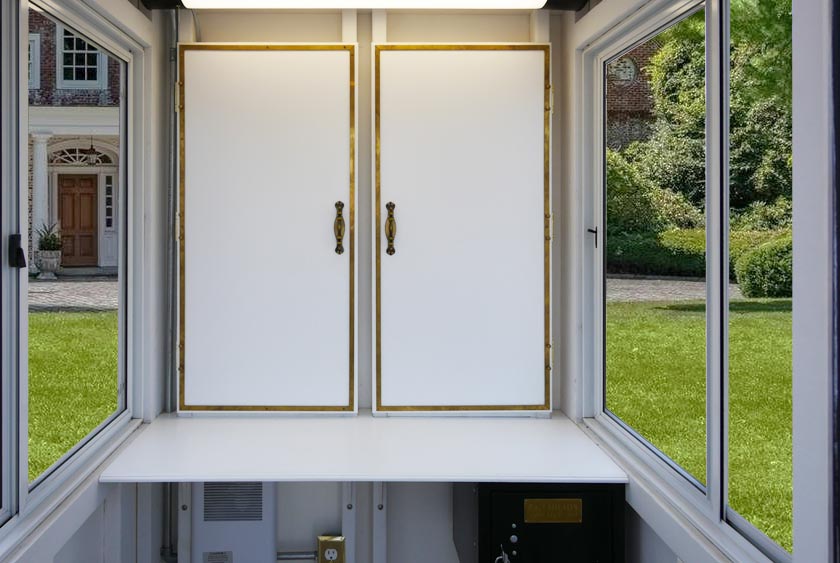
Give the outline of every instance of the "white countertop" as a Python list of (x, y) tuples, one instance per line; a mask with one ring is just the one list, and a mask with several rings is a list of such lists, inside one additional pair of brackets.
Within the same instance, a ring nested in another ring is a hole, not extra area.
[(552, 419), (528, 418), (374, 418), (367, 412), (355, 417), (315, 418), (221, 417), (181, 417), (165, 414), (138, 430), (138, 434), (109, 464), (99, 479), (104, 482), (302, 481), (529, 482), (564, 483), (627, 483), (627, 476), (604, 451), (572, 421), (556, 412)]

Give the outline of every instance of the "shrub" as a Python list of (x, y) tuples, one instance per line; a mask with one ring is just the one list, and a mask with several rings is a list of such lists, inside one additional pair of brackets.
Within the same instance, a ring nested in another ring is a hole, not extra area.
[[(646, 275), (666, 275), (696, 277), (704, 277), (706, 272), (705, 249), (705, 231), (701, 229), (673, 229), (659, 233), (628, 233), (608, 236), (606, 252), (607, 258), (608, 273), (620, 273)], [(769, 231), (733, 231), (730, 236), (730, 277), (736, 280), (734, 265), (745, 253), (779, 236), (779, 232)]]
[(776, 239), (764, 243), (753, 250), (744, 254), (736, 263), (736, 275), (739, 286), (744, 296), (749, 297), (792, 297), (792, 237), (789, 233)]
[(627, 233), (652, 233), (675, 228), (694, 228), (703, 225), (703, 215), (691, 205), (683, 195), (660, 188), (643, 178), (634, 165), (617, 152), (608, 150), (606, 155), (607, 177), (607, 203), (608, 229), (610, 234)]
[(665, 275), (699, 277), (704, 275), (705, 267), (705, 257), (702, 242), (699, 249), (692, 244), (670, 244), (676, 241), (665, 240), (665, 232), (658, 235), (654, 233), (628, 233), (621, 235), (608, 237), (606, 249), (608, 273), (618, 273), (648, 275)]
[(731, 225), (733, 230), (751, 230), (756, 231), (789, 229), (792, 225), (792, 201), (785, 197), (779, 197), (776, 201), (770, 204), (763, 202), (754, 202), (745, 209), (739, 213), (733, 212)]
[(44, 225), (37, 230), (38, 240), (38, 249), (44, 251), (52, 251), (61, 250), (62, 246), (61, 236), (57, 229), (56, 225), (54, 223), (48, 226)]

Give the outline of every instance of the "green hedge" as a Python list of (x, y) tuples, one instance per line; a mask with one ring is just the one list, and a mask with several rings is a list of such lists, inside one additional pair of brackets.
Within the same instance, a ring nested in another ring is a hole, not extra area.
[[(661, 275), (699, 277), (705, 277), (705, 231), (701, 229), (676, 229), (657, 233), (625, 233), (608, 236), (606, 251), (607, 255), (607, 272), (644, 275)], [(744, 253), (780, 236), (778, 231), (733, 231), (730, 237), (730, 276), (735, 280), (735, 270), (734, 265)]]
[(745, 297), (792, 297), (792, 236), (788, 234), (764, 243), (753, 250), (744, 254), (736, 263), (736, 275), (739, 286)]

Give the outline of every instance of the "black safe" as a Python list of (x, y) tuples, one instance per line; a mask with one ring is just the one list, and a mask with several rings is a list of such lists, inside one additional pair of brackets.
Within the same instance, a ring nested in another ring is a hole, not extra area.
[(620, 563), (624, 561), (624, 500), (625, 492), (623, 484), (555, 484), (466, 483), (453, 485), (453, 538), (461, 563)]

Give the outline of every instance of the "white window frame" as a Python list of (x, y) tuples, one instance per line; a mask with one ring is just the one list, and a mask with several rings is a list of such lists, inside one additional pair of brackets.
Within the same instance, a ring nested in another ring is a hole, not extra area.
[[(95, 8), (73, 0), (33, 0), (39, 7), (96, 42), (99, 47), (126, 62), (121, 96), (123, 140), (120, 150), (122, 202), (116, 220), (125, 227), (120, 250), (120, 309), (121, 343), (119, 364), (125, 368), (125, 408), (100, 427), (98, 432), (78, 447), (34, 489), (28, 481), (27, 437), (28, 401), (27, 383), (28, 269), (12, 269), (6, 260), (0, 266), (0, 318), (2, 350), (0, 388), (0, 431), (2, 435), (2, 463), (8, 470), (0, 476), (3, 504), (0, 508), (0, 560), (13, 551), (71, 495), (97, 485), (94, 475), (104, 460), (120, 446), (141, 423), (140, 416), (148, 421), (160, 410), (162, 401), (154, 395), (155, 376), (144, 373), (144, 343), (155, 339), (146, 322), (148, 308), (143, 306), (153, 281), (144, 267), (148, 237), (143, 220), (149, 205), (151, 150), (146, 142), (151, 127), (150, 53), (154, 35), (152, 24), (124, 2), (105, 0)], [(28, 132), (28, 0), (0, 3), (3, 47), (0, 51), (2, 68), (0, 117), (2, 121), (2, 162), (0, 202), (2, 236), (21, 232), (23, 248), (27, 248)], [(128, 16), (121, 29), (111, 24), (117, 14)]]
[(604, 301), (603, 243), (596, 249), (591, 238), (581, 238), (583, 288), (595, 288), (586, 296), (583, 312), (583, 413), (585, 426), (618, 457), (629, 474), (628, 501), (647, 521), (671, 529), (672, 540), (684, 550), (682, 557), (700, 561), (724, 557), (737, 561), (790, 561), (792, 556), (752, 525), (726, 507), (727, 468), (723, 465), (727, 404), (727, 359), (722, 352), (726, 350), (728, 295), (724, 285), (728, 279), (728, 210), (728, 59), (728, 32), (729, 0), (653, 0), (633, 12), (628, 1), (621, 2), (628, 7), (625, 18), (616, 18), (616, 24), (605, 32), (577, 43), (576, 64), (579, 71), (576, 130), (581, 138), (577, 157), (584, 229), (595, 227), (605, 234), (604, 191), (604, 148), (605, 65), (700, 8), (706, 10), (706, 124), (707, 216), (706, 421), (707, 462), (705, 488), (654, 447), (639, 438), (633, 430), (604, 412)]
[(96, 55), (97, 57), (97, 80), (74, 80), (65, 79), (63, 71), (64, 69), (63, 59), (64, 51), (64, 33), (67, 31), (76, 36), (75, 30), (69, 29), (60, 23), (56, 23), (56, 37), (55, 41), (56, 63), (56, 89), (106, 89), (108, 86), (108, 57), (97, 44), (88, 39), (90, 36), (86, 34), (80, 38), (87, 43), (97, 47)]
[(29, 33), (28, 37), (29, 43), (29, 48), (28, 55), (29, 59), (28, 70), (28, 89), (33, 90), (40, 89), (41, 67), (41, 35), (37, 33)]

